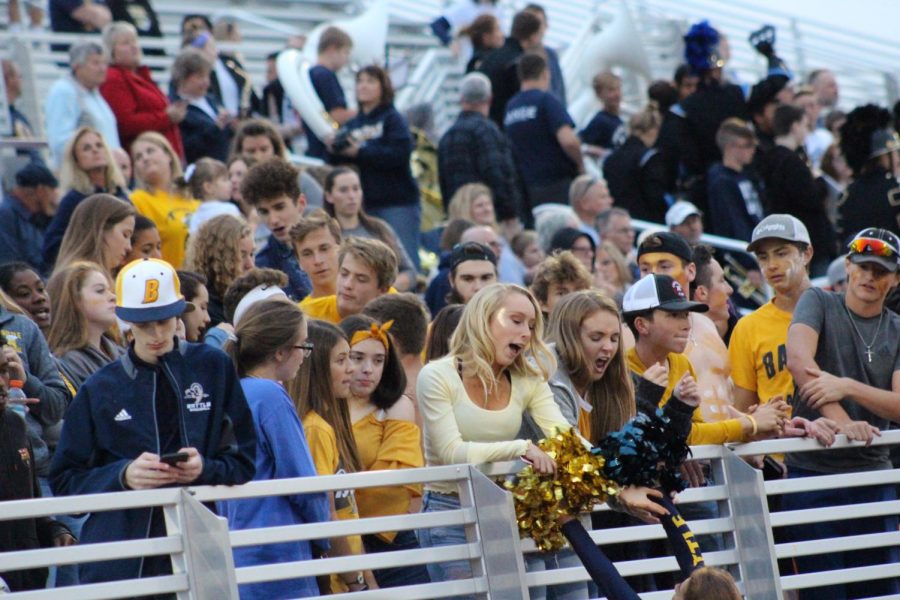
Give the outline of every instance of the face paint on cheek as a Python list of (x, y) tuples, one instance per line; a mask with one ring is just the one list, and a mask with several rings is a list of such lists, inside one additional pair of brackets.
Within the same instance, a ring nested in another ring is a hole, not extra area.
[(505, 307), (501, 307), (497, 312), (494, 317), (497, 324), (501, 327), (505, 328), (510, 326), (511, 322), (509, 318)]

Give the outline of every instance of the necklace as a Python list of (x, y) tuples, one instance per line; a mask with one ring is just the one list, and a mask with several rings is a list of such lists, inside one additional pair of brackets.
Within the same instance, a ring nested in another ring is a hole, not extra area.
[(865, 354), (869, 363), (872, 363), (872, 354), (873, 356), (872, 348), (880, 332), (881, 327), (884, 314), (884, 308), (881, 312), (876, 330), (870, 343), (866, 343), (861, 333), (857, 327), (855, 320), (845, 302), (845, 311), (846, 311), (852, 327), (861, 342), (865, 347), (864, 355)]

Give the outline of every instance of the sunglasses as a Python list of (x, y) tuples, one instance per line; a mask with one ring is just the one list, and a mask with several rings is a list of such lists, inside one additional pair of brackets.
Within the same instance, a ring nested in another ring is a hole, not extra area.
[(314, 345), (310, 343), (304, 343), (302, 344), (294, 345), (294, 349), (298, 349), (302, 350), (304, 358), (308, 358), (311, 354), (314, 348)]
[(882, 257), (891, 257), (896, 255), (896, 251), (889, 243), (879, 239), (867, 238), (858, 238), (849, 243), (849, 248), (852, 252), (860, 254), (871, 254)]

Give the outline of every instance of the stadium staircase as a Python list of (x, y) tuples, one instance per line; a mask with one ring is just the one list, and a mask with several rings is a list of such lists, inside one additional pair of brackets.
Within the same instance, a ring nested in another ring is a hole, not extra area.
[[(864, 37), (810, 20), (797, 20), (790, 15), (756, 8), (750, 0), (740, 0), (726, 4), (710, 0), (544, 0), (550, 22), (546, 43), (559, 49), (564, 67), (584, 59), (582, 52), (587, 40), (605, 29), (623, 9), (628, 11), (637, 31), (633, 49), (646, 54), (652, 78), (669, 78), (681, 58), (681, 35), (692, 22), (705, 17), (729, 36), (732, 55), (728, 70), (737, 81), (752, 85), (765, 70), (765, 63), (746, 42), (749, 33), (764, 23), (775, 25), (778, 34), (777, 51), (801, 78), (814, 68), (828, 67), (837, 73), (841, 87), (841, 106), (847, 108), (869, 100), (890, 106), (898, 97), (897, 66), (900, 62), (900, 46), (868, 35)], [(195, 0), (185, 5), (175, 0), (154, 0), (165, 38), (152, 44), (166, 48), (167, 57), (147, 57), (147, 63), (160, 69), (155, 79), (165, 88), (168, 82), (167, 68), (178, 48), (180, 19), (188, 13), (220, 14), (231, 11), (253, 15), (251, 20), (239, 20), (244, 40), (238, 49), (258, 89), (265, 83), (265, 56), (284, 47), (289, 31), (300, 34), (310, 32), (317, 24), (358, 14), (365, 5), (351, 0), (265, 0), (241, 1)], [(402, 65), (395, 74), (401, 85), (397, 100), (401, 110), (421, 101), (433, 104), (438, 132), (444, 131), (456, 115), (456, 96), (463, 62), (439, 45), (426, 26), (446, 5), (440, 0), (391, 0), (387, 55), (393, 63)], [(0, 53), (10, 54), (11, 41), (27, 39), (30, 43), (33, 86), (27, 86), (23, 109), (31, 117), (39, 117), (39, 102), (55, 79), (64, 73), (64, 57), (49, 52), (50, 40), (72, 37), (68, 35), (10, 33), (6, 26), (7, 0), (0, 0)], [(624, 68), (626, 113), (640, 106), (645, 100), (646, 81)], [(523, 0), (500, 0), (501, 19), (507, 24)], [(568, 76), (570, 101), (588, 84)]]

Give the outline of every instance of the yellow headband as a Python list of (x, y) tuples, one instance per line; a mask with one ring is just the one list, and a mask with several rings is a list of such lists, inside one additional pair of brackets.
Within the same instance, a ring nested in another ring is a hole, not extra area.
[(386, 321), (381, 327), (374, 323), (371, 325), (369, 330), (361, 330), (354, 332), (351, 338), (350, 345), (351, 347), (359, 343), (368, 339), (376, 339), (382, 342), (386, 350), (390, 348), (389, 339), (386, 332), (392, 327), (394, 320)]

